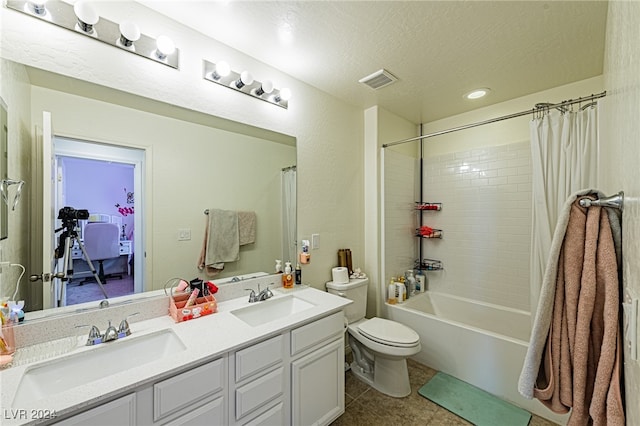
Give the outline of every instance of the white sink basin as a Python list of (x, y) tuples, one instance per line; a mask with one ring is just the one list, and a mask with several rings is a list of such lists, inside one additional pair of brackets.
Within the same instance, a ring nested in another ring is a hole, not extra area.
[(291, 295), (267, 300), (266, 301), (256, 302), (244, 307), (233, 310), (229, 312), (250, 326), (256, 326), (271, 322), (305, 310), (314, 307), (314, 304)]
[(100, 344), (90, 350), (56, 359), (31, 367), (27, 367), (18, 387), (13, 403), (13, 407), (22, 407), (29, 406), (32, 402), (109, 376), (156, 360), (164, 356), (185, 350), (186, 346), (172, 330), (167, 329), (152, 333), (138, 337), (134, 335), (112, 342)]

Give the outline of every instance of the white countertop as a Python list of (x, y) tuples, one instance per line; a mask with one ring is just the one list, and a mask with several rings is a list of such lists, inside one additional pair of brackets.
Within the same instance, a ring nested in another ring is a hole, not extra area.
[[(247, 296), (218, 303), (218, 313), (176, 324), (169, 315), (130, 324), (131, 336), (112, 342), (90, 347), (80, 344), (77, 349), (64, 355), (26, 365), (12, 367), (0, 372), (1, 399), (0, 424), (5, 425), (36, 424), (48, 420), (37, 418), (52, 412), (58, 416), (98, 403), (102, 400), (187, 369), (226, 353), (334, 312), (339, 311), (352, 301), (313, 288), (291, 289), (278, 288), (273, 291), (275, 299), (294, 292), (298, 298), (311, 302), (314, 306), (286, 317), (253, 327), (248, 325), (229, 312), (235, 309), (249, 304)], [(52, 362), (57, 359), (86, 351), (98, 350), (107, 345), (116, 345), (127, 340), (164, 329), (172, 329), (185, 345), (187, 349), (149, 362), (141, 366), (129, 369), (32, 402), (25, 406), (13, 406), (13, 401), (23, 374), (31, 367)]]

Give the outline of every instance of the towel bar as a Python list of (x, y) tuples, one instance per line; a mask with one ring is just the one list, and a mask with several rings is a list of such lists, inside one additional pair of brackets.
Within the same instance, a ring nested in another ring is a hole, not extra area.
[(588, 207), (593, 206), (609, 207), (616, 208), (622, 211), (624, 206), (624, 193), (625, 192), (621, 191), (614, 195), (608, 197), (595, 200), (584, 198), (580, 200), (580, 206), (588, 208)]

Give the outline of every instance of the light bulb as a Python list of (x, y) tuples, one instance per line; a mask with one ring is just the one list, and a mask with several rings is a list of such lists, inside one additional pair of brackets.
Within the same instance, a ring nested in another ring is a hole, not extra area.
[(120, 31), (121, 35), (119, 40), (122, 45), (126, 47), (130, 47), (135, 41), (139, 40), (141, 35), (139, 27), (134, 23), (130, 21), (123, 21), (119, 26)]
[(156, 55), (160, 60), (164, 59), (175, 51), (175, 45), (173, 41), (167, 36), (162, 35), (157, 38), (156, 42), (157, 46)]
[(241, 74), (239, 79), (234, 83), (236, 88), (240, 89), (246, 85), (250, 85), (252, 84), (254, 80), (252, 75), (247, 71), (243, 71)]
[(225, 61), (220, 61), (215, 65), (215, 69), (212, 75), (212, 76), (214, 80), (218, 80), (223, 77), (225, 77), (229, 75), (231, 70), (229, 64)]
[(78, 25), (82, 32), (91, 33), (93, 30), (93, 26), (99, 21), (99, 16), (92, 5), (88, 1), (80, 0), (73, 5), (74, 12), (78, 19)]
[[(46, 14), (46, 11), (45, 4), (47, 0), (32, 0), (27, 3), (29, 10), (35, 14), (36, 15), (41, 16)], [(25, 6), (25, 12), (26, 10), (26, 6)]]
[(284, 101), (288, 101), (291, 98), (292, 94), (289, 88), (284, 88), (280, 90), (280, 94), (279, 94), (277, 102), (280, 102), (280, 100)]
[(265, 80), (261, 85), (256, 91), (255, 93), (257, 96), (261, 96), (266, 93), (266, 94), (270, 94), (273, 91), (274, 87), (273, 82), (269, 80)]

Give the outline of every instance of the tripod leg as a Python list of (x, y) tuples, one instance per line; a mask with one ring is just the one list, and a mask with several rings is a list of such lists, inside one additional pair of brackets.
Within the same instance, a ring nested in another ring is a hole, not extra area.
[(108, 299), (108, 296), (104, 288), (99, 276), (94, 267), (93, 264), (86, 251), (84, 244), (78, 238), (78, 244), (81, 249), (82, 252), (95, 279), (101, 290), (104, 295), (105, 299)]
[(63, 306), (63, 302), (66, 288), (66, 284), (73, 274), (73, 269), (69, 267), (70, 261), (72, 262), (70, 254), (71, 250), (71, 238), (68, 234), (65, 239), (65, 245), (63, 257), (62, 262), (62, 267), (63, 273), (61, 278), (60, 276), (60, 285), (58, 295), (57, 306), (59, 307)]

